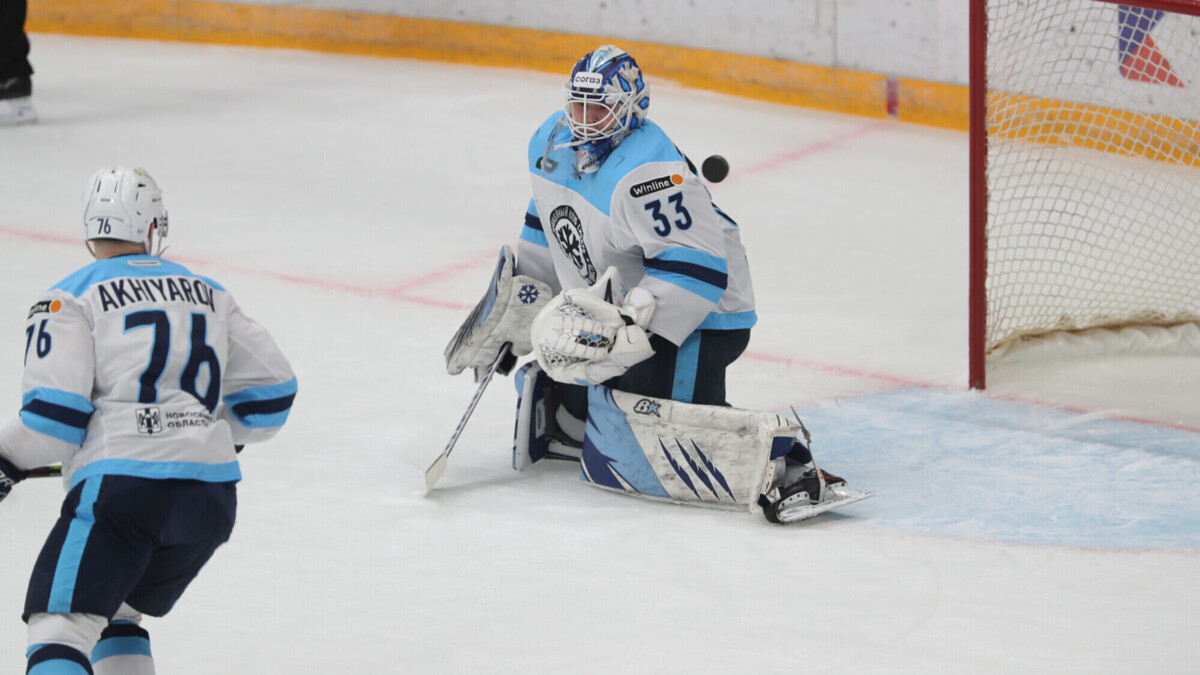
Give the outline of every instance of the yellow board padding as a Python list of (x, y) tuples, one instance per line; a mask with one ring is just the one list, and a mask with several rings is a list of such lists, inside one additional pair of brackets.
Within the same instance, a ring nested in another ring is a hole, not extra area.
[[(335, 10), (197, 1), (137, 0), (29, 0), (27, 29), (39, 32), (313, 50), (332, 53), (407, 58), (526, 69), (566, 75), (574, 61), (601, 44), (612, 42), (632, 53), (645, 70), (650, 83), (659, 77), (688, 86), (742, 97), (876, 117), (886, 117), (886, 76), (744, 55), (593, 36)], [(910, 121), (921, 121), (915, 112)]]
[(969, 127), (969, 102), (968, 87), (906, 78), (897, 78), (897, 117), (903, 121), (966, 131)]
[[(533, 70), (566, 75), (574, 61), (600, 44), (611, 42), (634, 54), (652, 84), (658, 77), (688, 86), (747, 98), (875, 117), (887, 117), (887, 78), (883, 75), (744, 55), (611, 38), (347, 11), (192, 0), (29, 0), (27, 30), (38, 32), (300, 49), (332, 53), (414, 59)], [(989, 104), (989, 130), (1004, 137), (1049, 144), (1063, 143), (1190, 166), (1200, 165), (1200, 125), (1193, 121), (993, 92)], [(897, 117), (902, 121), (961, 130), (968, 129), (968, 87), (899, 77), (895, 87)]]
[(1043, 145), (1066, 145), (1200, 168), (1200, 121), (1146, 114), (1091, 105), (989, 91), (988, 108), (989, 136), (1025, 141)]

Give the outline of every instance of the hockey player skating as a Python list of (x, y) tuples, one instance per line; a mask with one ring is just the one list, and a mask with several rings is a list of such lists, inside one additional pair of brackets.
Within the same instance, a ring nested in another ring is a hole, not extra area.
[(28, 624), (28, 673), (145, 675), (154, 672), (148, 633), (139, 624), (143, 614), (162, 616), (168, 612), (218, 546), (227, 541), (234, 526), (239, 469), (236, 452), (244, 444), (267, 440), (285, 423), (298, 386), (291, 368), (266, 330), (243, 314), (231, 294), (216, 282), (160, 257), (168, 216), (157, 183), (141, 169), (103, 168), (90, 178), (84, 196), (85, 237), (96, 260), (53, 286), (28, 312), (21, 414), (0, 431), (0, 500), (32, 469), (60, 461), (67, 492), (61, 513), (35, 563), (22, 616)]
[(455, 374), (471, 366), (480, 375), (504, 348), (520, 356), (534, 351), (537, 361), (518, 371), (519, 408), (513, 467), (520, 469), (546, 456), (576, 456), (582, 463), (581, 479), (600, 487), (673, 501), (745, 507), (777, 523), (803, 518), (865, 494), (847, 488), (844, 480), (814, 468), (808, 447), (797, 439), (798, 428), (777, 415), (734, 409), (726, 401), (725, 371), (745, 350), (756, 316), (750, 272), (736, 223), (716, 206), (692, 164), (647, 116), (651, 96), (637, 62), (621, 49), (606, 44), (576, 62), (564, 87), (565, 109), (552, 114), (533, 135), (527, 155), (533, 190), (515, 256), (505, 247), (487, 294), (446, 349), (448, 372)]

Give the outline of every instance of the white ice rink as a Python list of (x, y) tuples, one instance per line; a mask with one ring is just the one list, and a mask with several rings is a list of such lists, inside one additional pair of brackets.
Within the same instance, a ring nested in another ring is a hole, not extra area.
[[(274, 441), (244, 451), (238, 527), (170, 616), (147, 620), (160, 673), (737, 673), (1196, 672), (1200, 652), (1200, 357), (1183, 355), (1052, 360), (1033, 367), (996, 367), (988, 394), (966, 392), (967, 142), (963, 133), (741, 100), (675, 87), (651, 74), (652, 116), (694, 160), (720, 153), (733, 165), (729, 179), (711, 188), (716, 202), (738, 221), (753, 269), (760, 318), (747, 355), (730, 370), (730, 400), (740, 407), (784, 412), (795, 405), (813, 432), (818, 461), (876, 497), (800, 526), (779, 528), (749, 514), (659, 504), (597, 490), (578, 482), (574, 465), (546, 461), (521, 474), (509, 468), (515, 394), (509, 377), (492, 382), (432, 496), (420, 497), (424, 469), (442, 449), (475, 387), (469, 376), (446, 376), (441, 349), (485, 287), (499, 245), (515, 243), (529, 196), (524, 157), (529, 134), (560, 102), (560, 76), (420, 62), (36, 34), (32, 36), (38, 125), (0, 131), (0, 422), (17, 415), (26, 310), (44, 289), (90, 260), (81, 240), (79, 194), (88, 175), (102, 164), (141, 164), (160, 182), (170, 214), (170, 257), (220, 281), (273, 333), (296, 367), (301, 389), (288, 425)], [(20, 618), (27, 577), (63, 494), (57, 480), (30, 480), (0, 505), (0, 672), (24, 672), (25, 630)]]

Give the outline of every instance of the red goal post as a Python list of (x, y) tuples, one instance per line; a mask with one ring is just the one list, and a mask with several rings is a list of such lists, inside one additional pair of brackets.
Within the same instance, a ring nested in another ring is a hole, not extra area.
[(1053, 332), (1141, 325), (1167, 326), (1200, 321), (1200, 0), (970, 0), (970, 202), (969, 385), (984, 389), (988, 357), (1025, 338)]

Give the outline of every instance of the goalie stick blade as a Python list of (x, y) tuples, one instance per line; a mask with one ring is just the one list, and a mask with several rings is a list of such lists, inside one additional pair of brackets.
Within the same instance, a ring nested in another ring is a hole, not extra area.
[(429, 494), (445, 472), (448, 461), (448, 454), (443, 453), (437, 457), (425, 472), (425, 489), (422, 496)]
[(500, 367), (502, 362), (510, 355), (511, 343), (506, 343), (479, 382), (476, 391), (447, 444), (443, 451), (426, 470), (425, 479), (426, 486), (422, 496), (427, 496), (432, 490), (445, 471), (449, 456), (489, 383)]
[(870, 492), (864, 492), (843, 485), (838, 487), (830, 487), (826, 489), (827, 498), (822, 502), (815, 504), (809, 503), (806, 498), (798, 500), (795, 504), (781, 506), (777, 514), (780, 524), (787, 524), (809, 519), (825, 512), (864, 500), (874, 495)]

